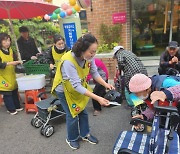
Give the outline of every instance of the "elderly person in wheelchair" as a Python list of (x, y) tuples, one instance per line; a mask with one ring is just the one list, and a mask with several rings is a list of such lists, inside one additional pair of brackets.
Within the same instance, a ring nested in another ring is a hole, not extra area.
[[(180, 85), (180, 77), (164, 75), (155, 75), (150, 78), (143, 74), (135, 74), (130, 80), (129, 85), (129, 89), (132, 93), (131, 92), (130, 97), (133, 103), (134, 103), (134, 107), (131, 112), (132, 117), (138, 118), (136, 117), (142, 118), (146, 120), (153, 120), (154, 115), (153, 106), (151, 103), (150, 98), (150, 94), (154, 91), (164, 89), (178, 85)], [(174, 106), (176, 102), (173, 102), (173, 104)], [(138, 131), (142, 131), (141, 128), (140, 130), (136, 130)], [(136, 126), (135, 129), (137, 128)]]
[[(151, 102), (153, 105), (154, 114), (152, 123), (145, 120), (141, 120), (145, 117), (141, 115), (137, 118), (143, 118), (141, 119), (132, 119), (130, 124), (137, 125), (138, 123), (142, 123), (147, 125), (152, 126), (152, 130), (150, 133), (144, 134), (131, 131), (122, 131), (119, 135), (114, 146), (113, 150), (113, 154), (167, 154), (179, 154), (180, 152), (179, 141), (179, 137), (176, 131), (179, 124), (179, 114), (178, 109), (174, 106), (172, 105), (171, 101), (174, 100), (179, 101), (180, 97), (180, 85), (179, 85), (165, 89), (161, 91), (156, 91), (152, 92), (150, 96)], [(169, 106), (161, 106), (164, 105), (158, 101), (160, 101), (164, 102), (165, 100), (169, 100)], [(165, 118), (165, 123), (162, 123), (162, 118)]]

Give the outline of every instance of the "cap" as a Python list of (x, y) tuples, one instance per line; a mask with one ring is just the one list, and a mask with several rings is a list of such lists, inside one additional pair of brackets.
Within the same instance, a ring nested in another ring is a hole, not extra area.
[(178, 46), (178, 42), (174, 41), (170, 41), (172, 42), (169, 42), (168, 47), (171, 48), (177, 48)]
[(113, 58), (114, 58), (118, 50), (123, 49), (125, 48), (122, 46), (115, 46), (113, 49)]
[(140, 74), (135, 74), (130, 80), (129, 85), (129, 89), (130, 91), (135, 93), (143, 91), (149, 88), (150, 87), (151, 87), (152, 82), (150, 78), (147, 76), (143, 74), (139, 73)]
[(19, 29), (20, 34), (22, 32), (29, 32), (29, 29), (25, 26), (21, 26)]

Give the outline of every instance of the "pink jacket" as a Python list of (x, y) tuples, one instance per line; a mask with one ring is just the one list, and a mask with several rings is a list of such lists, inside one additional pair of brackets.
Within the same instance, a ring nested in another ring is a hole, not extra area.
[[(97, 68), (100, 68), (100, 70), (102, 70), (103, 72), (105, 72), (105, 75), (106, 75), (106, 81), (108, 79), (108, 71), (104, 63), (99, 59), (98, 58), (94, 58), (95, 61), (95, 64), (96, 64)], [(89, 81), (92, 77), (91, 74), (88, 74), (88, 76), (87, 76), (87, 81)], [(100, 75), (102, 75), (100, 74)], [(98, 70), (99, 70), (99, 69)]]

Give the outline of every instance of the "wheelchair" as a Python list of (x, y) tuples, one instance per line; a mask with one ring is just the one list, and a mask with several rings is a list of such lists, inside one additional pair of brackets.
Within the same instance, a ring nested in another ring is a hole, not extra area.
[[(142, 114), (142, 112), (146, 110), (148, 108), (152, 109), (153, 111), (153, 105), (152, 105), (150, 100), (148, 99), (147, 98), (144, 102), (144, 103), (138, 105), (131, 108), (131, 115), (132, 117), (138, 115)], [(139, 128), (134, 128), (133, 130), (137, 132), (143, 132), (147, 129), (146, 128), (143, 123), (142, 125), (141, 123), (141, 127)], [(160, 101), (158, 102), (160, 106), (169, 106), (169, 103), (166, 99), (164, 102)], [(176, 107), (178, 106), (178, 102), (177, 101), (173, 101), (172, 100), (171, 105)]]
[[(155, 102), (154, 107), (155, 113), (153, 122), (149, 122), (141, 119), (132, 119), (130, 123), (130, 124), (135, 125), (139, 124), (140, 123), (145, 125), (152, 126), (152, 129), (150, 133), (143, 133), (131, 131), (121, 131), (117, 139), (113, 148), (113, 154), (179, 154), (180, 152), (179, 141), (179, 137), (176, 131), (178, 127), (179, 123), (179, 116), (178, 109), (174, 106), (172, 106), (172, 102), (169, 103), (169, 106), (161, 106), (159, 102)], [(164, 117), (165, 121), (161, 119), (163, 119)]]

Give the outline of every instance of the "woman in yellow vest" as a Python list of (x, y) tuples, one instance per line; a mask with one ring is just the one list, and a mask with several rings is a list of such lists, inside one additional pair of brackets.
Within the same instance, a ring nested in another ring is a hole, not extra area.
[(3, 95), (4, 102), (8, 112), (12, 115), (18, 114), (17, 113), (17, 111), (21, 111), (24, 109), (22, 108), (21, 108), (19, 99), (18, 94), (17, 84), (16, 80), (15, 67), (16, 65), (21, 63), (21, 61), (17, 61), (17, 58), (15, 54), (12, 50), (10, 46), (11, 44), (11, 39), (9, 35), (5, 33), (0, 33), (0, 94), (4, 94)]
[(99, 83), (105, 87), (109, 89), (114, 89), (114, 87), (103, 80), (97, 71), (97, 68), (94, 61), (93, 57), (95, 56), (98, 44), (96, 39), (93, 35), (89, 34), (85, 34), (82, 38), (81, 36), (74, 45), (71, 51), (65, 53), (59, 62), (54, 80), (52, 89), (52, 93), (54, 93), (57, 95), (66, 114), (67, 137), (66, 141), (72, 149), (79, 149), (79, 140), (80, 138), (93, 144), (97, 144), (98, 142), (97, 138), (91, 135), (90, 133), (88, 120), (88, 116), (87, 112), (85, 108), (88, 102), (90, 97), (98, 101), (102, 105), (107, 106), (109, 105), (109, 101), (103, 98), (92, 93), (91, 90), (86, 81), (86, 78), (89, 72), (90, 72), (93, 78)]
[(50, 48), (48, 52), (49, 52), (50, 68), (53, 69), (57, 64), (60, 60), (61, 58), (68, 50), (67, 46), (65, 45), (65, 41), (63, 37), (61, 35), (57, 34), (56, 35), (55, 34), (53, 38), (54, 44), (51, 48)]

